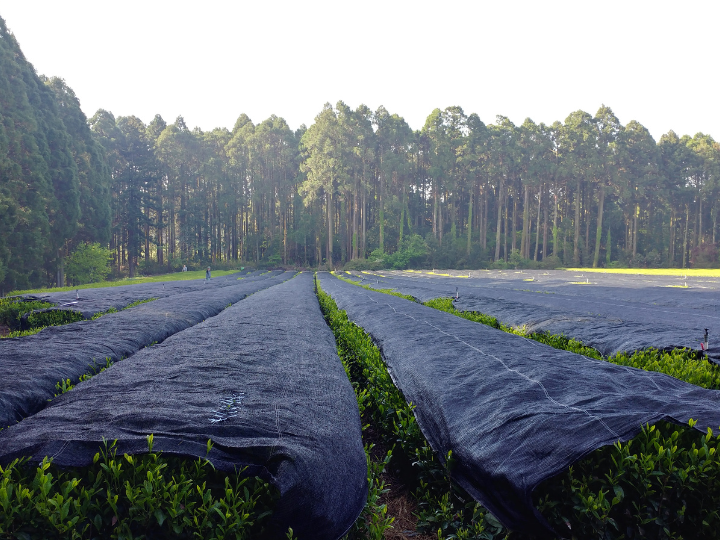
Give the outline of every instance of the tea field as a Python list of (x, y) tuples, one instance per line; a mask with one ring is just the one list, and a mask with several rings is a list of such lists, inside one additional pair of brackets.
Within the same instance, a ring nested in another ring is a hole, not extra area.
[(37, 333), (0, 340), (0, 376), (6, 382), (0, 398), (0, 538), (308, 538), (528, 539), (717, 538), (720, 527), (720, 370), (713, 345), (720, 317), (720, 283), (712, 276), (638, 276), (570, 271), (441, 271), (369, 272), (246, 272), (174, 284), (159, 282), (100, 289), (36, 294), (0, 301), (0, 320)]

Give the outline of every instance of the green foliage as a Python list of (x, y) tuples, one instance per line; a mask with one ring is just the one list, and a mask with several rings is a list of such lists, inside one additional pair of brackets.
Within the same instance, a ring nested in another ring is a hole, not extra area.
[(670, 351), (661, 351), (651, 348), (631, 353), (620, 353), (606, 358), (596, 350), (576, 340), (565, 336), (541, 332), (530, 333), (521, 328), (513, 328), (499, 323), (496, 318), (481, 313), (456, 310), (450, 297), (429, 300), (425, 305), (477, 322), (540, 342), (550, 346), (616, 364), (651, 371), (663, 373), (692, 384), (710, 389), (720, 390), (720, 366), (704, 361), (698, 357), (696, 352), (686, 349), (677, 349)]
[(21, 330), (21, 319), (24, 314), (34, 310), (50, 308), (54, 304), (38, 301), (25, 301), (21, 298), (17, 297), (8, 297), (4, 298), (0, 298), (0, 324), (4, 324), (14, 331)]
[(354, 271), (371, 270), (380, 270), (383, 266), (382, 259), (362, 259), (360, 258), (349, 261), (344, 265), (343, 269), (349, 271), (356, 270)]
[(73, 310), (53, 309), (38, 311), (34, 311), (29, 314), (26, 320), (28, 329), (43, 328), (49, 326), (56, 326), (68, 324), (84, 320), (82, 313)]
[(14, 36), (8, 31), (4, 21), (0, 19), (0, 94), (3, 98), (0, 102), (0, 257), (6, 270), (0, 289), (27, 287), (45, 282), (49, 273), (53, 270), (58, 251), (76, 232), (80, 215), (78, 170), (72, 154), (72, 137), (66, 130), (53, 91), (47, 87), (24, 56)]
[(81, 469), (62, 469), (55, 467), (47, 456), (37, 467), (32, 467), (28, 459), (15, 460), (5, 468), (0, 467), (0, 538), (26, 539), (41, 538), (50, 540), (92, 538), (124, 539), (135, 538), (166, 538), (249, 539), (257, 537), (271, 512), (276, 495), (268, 484), (258, 478), (242, 478), (242, 471), (227, 475), (216, 471), (206, 459), (191, 460), (163, 455), (152, 451), (153, 438), (150, 434), (147, 454), (117, 457), (115, 443), (107, 444), (95, 455), (92, 465)]
[(408, 482), (415, 487), (414, 494), (420, 504), (419, 519), (428, 532), (442, 531), (442, 538), (504, 538), (508, 532), (483, 508), (472, 500), (461, 488), (450, 481), (451, 456), (445, 456), (444, 463), (437, 458), (420, 431), (413, 413), (413, 405), (408, 403), (392, 381), (379, 351), (374, 345), (371, 338), (360, 328), (348, 320), (346, 313), (339, 310), (331, 297), (323, 292), (316, 280), (316, 291), (325, 319), (335, 335), (338, 352), (355, 391), (362, 417), (370, 420), (387, 444), (394, 446), (392, 461), (395, 467), (404, 471)]
[(661, 351), (654, 349), (646, 349), (629, 355), (622, 352), (606, 359), (615, 364), (633, 367), (649, 371), (661, 372), (694, 385), (709, 389), (720, 390), (720, 366), (705, 361), (699, 357), (697, 352), (686, 349), (677, 349), (670, 351)]
[(151, 302), (157, 300), (157, 298), (146, 298), (148, 299), (143, 299), (135, 301), (129, 304), (123, 308), (123, 310), (132, 308), (142, 304)]
[(66, 260), (66, 271), (69, 278), (76, 284), (83, 284), (103, 281), (110, 272), (109, 263), (112, 258), (113, 254), (111, 250), (101, 247), (99, 243), (80, 243), (70, 257)]
[[(630, 441), (599, 449), (535, 490), (533, 500), (544, 517), (560, 532), (564, 531), (574, 539), (599, 538), (610, 540), (650, 538), (668, 540), (685, 538), (714, 539), (720, 522), (720, 435), (714, 437), (711, 429), (704, 435), (691, 428), (696, 422), (690, 419), (689, 428), (662, 423), (644, 428), (642, 433)], [(623, 365), (661, 372), (706, 388), (720, 389), (720, 368), (698, 360), (690, 350), (676, 350), (668, 353), (651, 349), (633, 354), (605, 358), (597, 351), (571, 338), (544, 333), (530, 333), (500, 324), (496, 318), (475, 312), (461, 312), (455, 309), (451, 298), (429, 300), (425, 305), (511, 333), (539, 341), (558, 348)], [(485, 512), (481, 528), (477, 519), (472, 525), (478, 533), (469, 537), (467, 530), (445, 536), (458, 520), (485, 510), (479, 507), (452, 505), (452, 455), (447, 455), (444, 474), (441, 468), (431, 467), (437, 483), (451, 485), (442, 497), (429, 499), (426, 505), (421, 497), (431, 491), (431, 485), (423, 483), (419, 494), (421, 523), (437, 528), (439, 538), (495, 538), (488, 533), (497, 522)], [(417, 460), (419, 467), (430, 461)]]
[(379, 268), (405, 269), (410, 268), (422, 268), (428, 266), (427, 258), (429, 254), (429, 247), (420, 235), (415, 234), (405, 238), (400, 243), (400, 248), (395, 252), (391, 254), (385, 254), (378, 250), (373, 251), (370, 258), (377, 261), (380, 261)]
[(574, 538), (631, 539), (716, 539), (720, 520), (720, 436), (714, 436), (709, 428), (705, 435), (694, 430), (664, 423), (646, 427), (640, 435), (629, 441), (600, 449), (574, 465), (568, 472), (546, 482), (535, 491), (534, 500), (538, 509), (558, 531)]
[(100, 366), (94, 362), (89, 367), (89, 371), (79, 377), (77, 383), (72, 383), (71, 379), (64, 379), (58, 382), (55, 387), (56, 391), (55, 397), (71, 390), (78, 384), (87, 380), (111, 367), (114, 362), (108, 357), (104, 366)]
[(422, 129), (414, 132), (402, 117), (383, 108), (325, 104), (311, 125), (292, 131), (285, 120), (273, 115), (256, 125), (242, 113), (232, 129), (190, 130), (181, 116), (170, 125), (158, 115), (147, 125), (134, 115), (117, 117), (101, 108), (89, 121), (83, 114), (77, 97), (62, 79), (38, 76), (2, 20), (0, 27), (0, 142), (0, 290), (37, 288), (62, 279), (62, 260), (68, 247), (89, 241), (107, 245), (111, 232), (116, 246), (115, 275), (162, 272), (169, 268), (226, 264), (249, 259), (266, 268), (282, 264), (332, 268), (340, 262), (354, 269), (376, 268), (375, 257), (383, 267), (502, 268), (558, 268), (562, 262), (597, 267), (602, 261), (632, 266), (716, 266), (720, 264), (714, 244), (720, 189), (720, 145), (707, 134), (679, 137), (671, 130), (656, 143), (646, 128), (634, 120), (623, 126), (610, 108), (603, 105), (594, 116), (579, 110), (548, 126), (527, 120), (519, 127), (502, 115), (490, 126), (457, 105), (431, 111)]
[(367, 285), (353, 281), (336, 272), (331, 273), (337, 278), (348, 283), (359, 286), (365, 289), (383, 293), (398, 297), (403, 298), (407, 300), (415, 302), (416, 300), (414, 297), (400, 293), (391, 289), (375, 289)]
[[(196, 271), (178, 272), (147, 277), (127, 278), (115, 281), (107, 281), (87, 284), (82, 288), (103, 288), (145, 283), (156, 283), (168, 281), (179, 281), (201, 279), (205, 278), (205, 269)], [(11, 291), (14, 295), (44, 292), (61, 292), (74, 291), (79, 288), (76, 286), (69, 286), (65, 287), (32, 289), (19, 291)], [(213, 270), (213, 275), (217, 277), (235, 273), (238, 270), (217, 271)]]
[[(0, 322), (6, 319), (10, 321), (17, 321), (17, 326), (12, 326), (6, 322), (10, 328), (23, 328), (11, 332), (3, 338), (11, 338), (22, 337), (36, 334), (46, 327), (64, 325), (85, 320), (81, 312), (71, 310), (53, 309), (51, 304), (36, 301), (30, 302), (23, 302), (15, 297), (8, 299), (0, 299)], [(158, 298), (150, 298), (136, 301), (124, 307), (123, 310), (156, 300)], [(119, 311), (112, 307), (105, 311), (92, 315), (91, 320), (95, 320), (105, 315)], [(27, 316), (23, 317), (27, 312)]]
[(391, 449), (381, 461), (374, 461), (371, 454), (374, 445), (365, 445), (368, 473), (368, 483), (369, 489), (367, 501), (363, 511), (343, 540), (383, 540), (385, 531), (391, 528), (395, 518), (387, 516), (387, 505), (382, 503), (380, 499), (388, 491), (381, 476), (389, 465), (392, 457)]

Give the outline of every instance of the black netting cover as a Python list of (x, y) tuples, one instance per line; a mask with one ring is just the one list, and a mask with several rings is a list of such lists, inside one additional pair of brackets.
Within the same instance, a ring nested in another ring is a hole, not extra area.
[(83, 321), (62, 326), (46, 328), (36, 335), (0, 340), (0, 380), (4, 381), (0, 396), (0, 427), (5, 427), (42, 409), (53, 396), (57, 382), (69, 378), (74, 382), (82, 375), (91, 371), (93, 366), (106, 366), (106, 359), (116, 362), (155, 342), (161, 342), (170, 336), (216, 315), (226, 307), (260, 290), (270, 287), (290, 278), (295, 273), (287, 272), (281, 275), (257, 280), (241, 280), (228, 287), (213, 287), (203, 290), (170, 296), (123, 311), (106, 315), (93, 321)]
[(154, 450), (180, 455), (204, 457), (208, 438), (215, 444), (208, 458), (222, 471), (247, 466), (246, 474), (262, 476), (277, 486), (281, 496), (273, 516), (273, 538), (283, 538), (291, 526), (299, 539), (334, 540), (342, 536), (360, 514), (367, 498), (367, 468), (361, 435), (361, 425), (356, 398), (337, 354), (333, 335), (322, 318), (310, 274), (302, 274), (280, 285), (259, 292), (208, 320), (167, 339), (162, 344), (145, 349), (54, 400), (46, 409), (0, 433), (0, 464), (22, 455), (49, 456), (60, 466), (83, 466), (90, 464), (104, 438), (118, 441), (119, 453), (147, 453), (146, 435), (154, 433)]
[(275, 270), (260, 277), (261, 271), (251, 273), (245, 271), (218, 277), (214, 277), (207, 281), (202, 279), (146, 283), (113, 287), (93, 288), (83, 289), (81, 285), (76, 291), (72, 291), (37, 293), (32, 295), (23, 295), (24, 299), (39, 300), (55, 304), (56, 309), (62, 309), (78, 311), (87, 319), (98, 313), (106, 311), (111, 308), (120, 310), (134, 302), (151, 298), (164, 298), (178, 294), (236, 285), (239, 278), (248, 279), (260, 279), (283, 273)]
[(414, 275), (364, 275), (363, 283), (376, 288), (391, 288), (424, 301), (439, 297), (459, 296), (455, 306), (460, 310), (479, 312), (496, 317), (500, 322), (517, 327), (525, 326), (528, 331), (546, 331), (575, 338), (607, 355), (644, 349), (651, 347), (667, 350), (685, 347), (699, 351), (706, 327), (711, 339), (710, 358), (720, 359), (720, 349), (717, 345), (720, 334), (720, 307), (714, 307), (720, 296), (717, 290), (695, 288), (689, 290), (660, 286), (654, 280), (649, 284), (636, 278), (634, 282), (627, 278), (602, 285), (592, 281), (596, 276), (585, 277), (565, 272), (564, 279), (556, 273), (549, 275), (524, 273), (505, 277), (472, 278), (468, 279)]
[(452, 450), (456, 463), (452, 477), (509, 528), (531, 534), (543, 530), (552, 537), (546, 522), (532, 506), (531, 492), (543, 481), (559, 473), (595, 449), (634, 437), (644, 424), (667, 420), (686, 425), (690, 418), (698, 419), (697, 430), (720, 427), (720, 392), (702, 389), (662, 374), (623, 367), (557, 349), (403, 299), (370, 291), (321, 273), (321, 285), (356, 324), (364, 328), (376, 342), (394, 380), (408, 401), (413, 402), (418, 425), (440, 459)]

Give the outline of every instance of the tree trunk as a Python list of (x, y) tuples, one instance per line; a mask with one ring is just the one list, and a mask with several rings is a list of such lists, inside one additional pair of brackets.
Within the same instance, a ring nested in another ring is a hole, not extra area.
[(443, 211), (442, 200), (440, 200), (440, 202), (438, 206), (438, 225), (439, 231), (438, 229), (439, 241), (440, 245), (442, 245), (443, 235), (443, 220), (444, 222), (443, 215)]
[(670, 267), (674, 267), (675, 263), (675, 232), (676, 224), (675, 226), (676, 215), (676, 211), (674, 207), (671, 209), (670, 228), (670, 237), (668, 259)]
[(58, 251), (58, 258), (57, 281), (57, 287), (64, 287), (65, 280), (64, 267), (64, 255), (61, 247)]
[(579, 266), (580, 262), (579, 248), (580, 228), (580, 210), (581, 188), (581, 183), (579, 179), (577, 181), (577, 187), (575, 199), (575, 212), (574, 235), (574, 240), (573, 261), (576, 266)]
[(438, 216), (438, 202), (436, 182), (437, 181), (433, 180), (433, 235), (436, 240), (438, 237), (438, 230), (437, 226)]
[[(538, 196), (537, 223), (536, 221), (536, 233), (535, 246), (533, 260), (536, 261), (538, 260), (540, 233), (540, 222), (544, 184), (541, 184)], [(528, 259), (529, 257), (529, 250), (528, 252)]]
[(401, 191), (401, 210), (400, 223), (399, 230), (398, 251), (400, 250), (403, 238), (404, 227), (405, 217), (405, 190), (403, 185)]
[(632, 235), (632, 250), (633, 258), (635, 258), (637, 251), (638, 226), (638, 221), (639, 205), (637, 205), (634, 212), (633, 221), (632, 228), (633, 226)]
[(467, 232), (467, 243), (466, 254), (469, 256), (471, 252), (472, 232), (473, 214), (473, 194), (470, 190), (469, 197), (468, 209)]
[(554, 201), (553, 226), (552, 231), (553, 239), (552, 256), (557, 256), (558, 248), (557, 250), (558, 242), (558, 229), (557, 225), (558, 213), (558, 199), (556, 191), (554, 194)]
[(612, 253), (612, 244), (611, 229), (612, 228), (608, 227), (606, 243), (606, 263), (608, 267), (610, 266)]
[(546, 204), (543, 213), (543, 239), (541, 256), (541, 260), (545, 259), (547, 255), (548, 237), (548, 208)]
[(530, 227), (529, 208), (529, 190), (526, 184), (524, 190), (523, 217), (523, 226), (521, 238), (521, 253), (523, 258), (529, 259), (529, 255), (530, 231), (527, 229)]
[(162, 266), (164, 263), (164, 243), (163, 210), (163, 200), (160, 186), (158, 189), (158, 210), (156, 211), (157, 219), (157, 225), (156, 227), (158, 239), (156, 249), (157, 262)]
[(332, 269), (333, 259), (332, 261), (333, 253), (333, 210), (332, 187), (332, 181), (331, 186), (327, 193), (327, 230), (328, 234), (327, 241), (327, 264), (330, 269)]
[(367, 212), (366, 195), (367, 195), (365, 187), (363, 185), (362, 194), (362, 235), (361, 252), (362, 258), (366, 258), (366, 235), (367, 217), (366, 219)]
[(380, 179), (378, 199), (379, 211), (379, 245), (380, 251), (384, 253), (384, 197), (383, 199), (384, 191), (384, 175), (380, 175)]
[(696, 246), (700, 246), (703, 242), (703, 237), (702, 233), (703, 229), (702, 222), (702, 195), (703, 194), (699, 193), (699, 197), (698, 220), (698, 224), (697, 241)]
[(682, 264), (682, 268), (686, 268), (687, 252), (688, 235), (689, 213), (689, 205), (686, 204), (686, 212), (685, 227), (683, 243), (683, 251)]
[(503, 179), (501, 179), (498, 196), (498, 204), (497, 217), (496, 234), (495, 255), (494, 260), (497, 261), (499, 260), (500, 251), (501, 233), (502, 214), (503, 204)]
[(512, 218), (511, 225), (511, 237), (512, 235), (511, 244), (511, 253), (515, 252), (516, 248), (516, 225), (517, 197), (513, 196)]
[(595, 247), (593, 262), (593, 268), (597, 268), (599, 262), (599, 258), (601, 241), (602, 229), (603, 217), (604, 203), (605, 193), (604, 186), (600, 185), (599, 191), (598, 212)]
[(488, 217), (489, 205), (489, 200), (486, 186), (483, 190), (483, 214), (481, 234), (482, 244), (483, 250), (487, 249), (487, 238), (489, 215)]
[(508, 259), (508, 252), (507, 248), (508, 240), (508, 232), (509, 224), (508, 226), (509, 214), (509, 194), (505, 196), (504, 214), (503, 227), (503, 240), (504, 238), (503, 247), (503, 258), (506, 263)]
[(358, 221), (359, 205), (358, 180), (356, 177), (355, 182), (355, 186), (353, 200), (353, 244), (351, 260), (358, 259)]

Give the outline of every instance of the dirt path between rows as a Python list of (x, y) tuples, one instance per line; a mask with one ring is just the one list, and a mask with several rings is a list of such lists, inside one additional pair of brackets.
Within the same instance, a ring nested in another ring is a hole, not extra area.
[[(384, 532), (384, 538), (388, 540), (432, 540), (437, 538), (417, 531), (417, 518), (414, 514), (417, 510), (417, 503), (409, 488), (395, 472), (390, 465), (381, 476), (388, 491), (381, 497), (381, 502), (387, 505), (387, 516), (394, 517), (393, 528)], [(382, 439), (373, 426), (369, 425), (363, 432), (363, 439), (365, 444), (375, 444), (370, 453), (375, 461), (382, 461), (387, 454), (389, 447)]]

